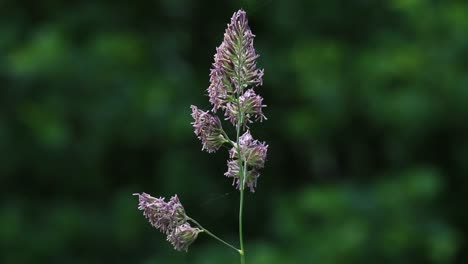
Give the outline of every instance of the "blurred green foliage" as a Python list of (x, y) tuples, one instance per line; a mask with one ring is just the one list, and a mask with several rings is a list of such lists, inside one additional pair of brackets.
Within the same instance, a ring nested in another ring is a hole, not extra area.
[(187, 254), (174, 251), (161, 234), (150, 227), (136, 207), (137, 202), (131, 193), (144, 191), (154, 195), (169, 196), (177, 192), (190, 215), (226, 240), (236, 243), (238, 194), (224, 176), (226, 153), (214, 155), (200, 152), (201, 147), (191, 131), (189, 105), (210, 108), (205, 94), (212, 57), (232, 13), (242, 6), (248, 12), (261, 67), (265, 68), (264, 86), (257, 91), (265, 97), (267, 122), (252, 125), (252, 135), (269, 143), (269, 161), (259, 181), (257, 193), (247, 196), (245, 217), (248, 264), (298, 263), (466, 263), (468, 259), (465, 237), (468, 233), (468, 215), (464, 209), (468, 184), (468, 5), (467, 1), (409, 0), (377, 1), (362, 0), (298, 1), (248, 0), (234, 1), (161, 0), (157, 1), (81, 1), (70, 3), (52, 0), (31, 2), (0, 0), (0, 263), (144, 263), (238, 263), (238, 255), (207, 237), (202, 235)]

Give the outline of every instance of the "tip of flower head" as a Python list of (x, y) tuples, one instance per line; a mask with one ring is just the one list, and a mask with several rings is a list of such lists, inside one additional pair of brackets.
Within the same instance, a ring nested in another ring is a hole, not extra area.
[(220, 109), (225, 110), (228, 105), (232, 103), (235, 93), (238, 97), (248, 87), (255, 87), (263, 85), (263, 69), (259, 69), (256, 64), (256, 60), (259, 56), (254, 49), (253, 42), (255, 36), (252, 32), (249, 26), (246, 12), (241, 9), (233, 14), (224, 34), (224, 40), (216, 50), (213, 63), (210, 72), (210, 84), (207, 90), (210, 102), (213, 106), (213, 113)]
[(171, 202), (180, 203), (180, 201), (176, 193), (175, 195), (170, 198), (170, 200)]
[(237, 18), (246, 16), (246, 12), (242, 9), (237, 10), (239, 11), (234, 12), (233, 17), (233, 18), (235, 17)]
[[(235, 28), (240, 28), (247, 29), (248, 26), (247, 15), (245, 11), (241, 9), (237, 10), (239, 11), (234, 12), (233, 16), (231, 18), (231, 22), (229, 26)], [(249, 29), (247, 33), (249, 32), (251, 33)]]

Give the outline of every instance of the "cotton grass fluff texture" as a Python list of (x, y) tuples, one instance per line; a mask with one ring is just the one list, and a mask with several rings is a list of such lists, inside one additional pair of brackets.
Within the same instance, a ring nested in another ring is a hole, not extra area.
[[(233, 185), (240, 191), (239, 216), (239, 249), (221, 239), (203, 227), (196, 221), (188, 216), (184, 208), (176, 195), (170, 198), (167, 203), (164, 198), (155, 198), (146, 193), (136, 194), (139, 198), (139, 209), (152, 225), (166, 235), (169, 242), (179, 251), (187, 251), (189, 246), (193, 243), (201, 232), (206, 233), (227, 246), (237, 251), (240, 255), (241, 264), (245, 263), (245, 252), (243, 242), (242, 216), (245, 186), (253, 193), (256, 189), (260, 171), (265, 165), (268, 149), (268, 145), (264, 142), (254, 139), (250, 131), (249, 124), (257, 121), (261, 122), (267, 119), (263, 112), (264, 105), (262, 97), (255, 92), (254, 88), (261, 86), (263, 82), (264, 70), (257, 67), (256, 61), (259, 56), (254, 49), (253, 42), (255, 36), (250, 29), (245, 11), (239, 10), (233, 14), (230, 22), (227, 26), (222, 43), (217, 47), (209, 77), (210, 84), (207, 89), (207, 95), (212, 106), (211, 110), (202, 110), (195, 106), (191, 106), (192, 125), (196, 136), (201, 142), (203, 150), (212, 153), (216, 152), (224, 145), (228, 145), (227, 171), (224, 175), (233, 180)], [(216, 114), (220, 109), (227, 123), (233, 125), (236, 133), (231, 139), (223, 128), (221, 120)], [(191, 227), (189, 221), (195, 224), (198, 228)]]

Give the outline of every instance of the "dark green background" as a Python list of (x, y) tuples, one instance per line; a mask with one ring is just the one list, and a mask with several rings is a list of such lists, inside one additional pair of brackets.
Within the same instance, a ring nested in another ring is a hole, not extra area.
[(258, 64), (265, 69), (264, 86), (256, 90), (265, 98), (267, 122), (252, 125), (252, 135), (270, 144), (268, 161), (260, 179), (256, 194), (247, 194), (245, 215), (247, 258), (248, 264), (305, 263), (330, 264), (373, 263), (464, 263), (468, 261), (466, 238), (468, 227), (466, 196), (468, 189), (468, 8), (467, 1), (379, 0), (282, 1), (270, 0), (243, 1), (225, 0), (201, 1), (187, 0), (142, 1), (0, 1), (0, 264), (53, 263), (197, 263), (201, 264), (238, 263), (237, 254), (203, 234), (186, 254), (174, 251), (163, 235), (151, 227), (136, 208), (137, 200), (131, 193), (144, 191), (157, 196), (170, 196), (177, 193), (190, 215), (206, 227), (232, 243), (237, 244), (238, 194), (225, 176), (227, 151), (212, 154), (204, 153), (191, 128), (190, 104), (209, 109), (206, 91), (212, 57), (233, 12), (242, 6), (247, 11), (260, 58)]

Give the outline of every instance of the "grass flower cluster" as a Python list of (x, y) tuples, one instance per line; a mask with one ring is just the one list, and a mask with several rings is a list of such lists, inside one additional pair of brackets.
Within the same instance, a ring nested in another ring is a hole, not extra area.
[[(226, 29), (222, 43), (217, 47), (209, 77), (210, 83), (207, 92), (212, 108), (211, 110), (202, 110), (195, 106), (191, 105), (194, 132), (202, 145), (202, 150), (211, 153), (217, 152), (224, 144), (229, 146), (226, 177), (233, 179), (233, 185), (240, 191), (239, 214), (239, 248), (235, 247), (216, 236), (187, 215), (177, 196), (172, 196), (167, 203), (164, 198), (155, 198), (145, 193), (136, 194), (139, 198), (139, 209), (154, 227), (167, 235), (167, 239), (178, 251), (187, 251), (190, 244), (195, 241), (199, 233), (204, 232), (239, 253), (241, 263), (245, 263), (245, 252), (243, 240), (243, 219), (244, 191), (246, 187), (253, 193), (257, 187), (257, 182), (267, 157), (268, 145), (264, 142), (254, 139), (248, 125), (257, 121), (261, 122), (267, 118), (263, 113), (263, 98), (255, 92), (254, 88), (261, 86), (263, 82), (264, 70), (257, 67), (256, 61), (259, 56), (254, 49), (253, 42), (255, 36), (250, 29), (245, 11), (240, 10), (234, 13)], [(235, 127), (235, 134), (230, 138), (223, 128), (221, 120), (217, 115), (218, 110), (223, 112), (224, 120)], [(192, 227), (189, 222), (196, 224), (196, 228)]]

